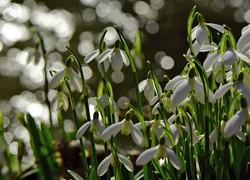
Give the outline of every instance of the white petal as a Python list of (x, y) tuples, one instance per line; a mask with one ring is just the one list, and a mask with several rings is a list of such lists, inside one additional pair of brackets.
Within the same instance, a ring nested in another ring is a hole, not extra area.
[(179, 105), (180, 104), (187, 98), (190, 91), (190, 83), (188, 79), (186, 80), (176, 87), (176, 88), (172, 96), (171, 97), (170, 101), (171, 103), (174, 107)]
[(198, 28), (196, 34), (196, 39), (198, 43), (202, 45), (203, 44), (207, 41), (208, 41), (208, 34), (205, 26), (201, 24), (198, 26)]
[(215, 100), (221, 98), (223, 95), (224, 97), (224, 95), (234, 84), (234, 82), (229, 82), (231, 83), (228, 83), (224, 85), (220, 85), (220, 86), (216, 92), (215, 91), (214, 96)]
[[(134, 123), (134, 127), (139, 128), (137, 129), (142, 129), (142, 126), (140, 122), (139, 122), (135, 124)], [(145, 121), (145, 125), (147, 126), (153, 123), (155, 121), (153, 120), (151, 121)]]
[(121, 70), (123, 66), (123, 60), (121, 55), (120, 50), (115, 50), (112, 55), (111, 58), (111, 65), (112, 69), (116, 72), (117, 71), (121, 71)]
[(98, 58), (98, 62), (100, 63), (104, 61), (105, 60), (110, 57), (113, 50), (114, 49), (108, 49), (104, 51)]
[(173, 166), (178, 170), (181, 168), (181, 163), (178, 157), (175, 153), (173, 153), (175, 152), (170, 149), (166, 148), (166, 153), (170, 160)]
[(236, 134), (237, 137), (243, 142), (247, 141), (246, 140), (246, 137), (240, 129), (238, 129), (235, 134)]
[(216, 142), (217, 138), (217, 133), (218, 129), (216, 127), (211, 133), (209, 137), (209, 143), (212, 144), (215, 142)]
[(176, 145), (178, 142), (179, 138), (179, 134), (178, 129), (176, 124), (172, 124), (171, 126), (170, 124), (170, 129), (174, 139)]
[(74, 71), (72, 70), (74, 69), (70, 69), (70, 82), (75, 89), (79, 92), (82, 92), (82, 82), (80, 76)]
[(141, 81), (138, 86), (139, 86), (139, 92), (142, 92), (144, 89), (147, 79), (146, 79), (142, 81)]
[(76, 134), (76, 138), (78, 139), (82, 137), (85, 132), (91, 124), (91, 121), (87, 121), (89, 122), (84, 123), (78, 130)]
[(106, 141), (112, 138), (110, 137), (113, 136), (114, 136), (118, 134), (121, 129), (123, 124), (125, 120), (122, 121), (111, 125), (108, 127), (108, 128), (104, 130), (101, 136), (102, 140)]
[(243, 33), (237, 42), (237, 46), (236, 44), (237, 48), (235, 49), (239, 50), (243, 50), (243, 49), (250, 41), (250, 31), (245, 31), (247, 32)]
[(111, 154), (105, 158), (99, 165), (97, 171), (97, 175), (99, 176), (103, 176), (101, 175), (105, 174), (108, 169), (111, 162), (111, 158), (112, 154)]
[(51, 102), (52, 107), (52, 111), (55, 112), (57, 111), (59, 107), (58, 106), (58, 95), (56, 94), (53, 98)]
[(62, 94), (63, 102), (63, 107), (64, 111), (67, 111), (69, 107), (69, 104), (67, 96), (64, 94)]
[(61, 80), (63, 79), (64, 75), (65, 67), (64, 69), (56, 73), (53, 77), (49, 84), (49, 87), (52, 89), (58, 86)]
[(130, 128), (130, 132), (133, 140), (138, 146), (143, 147), (145, 146), (145, 143), (144, 138), (142, 132), (131, 123)]
[(95, 50), (91, 52), (84, 58), (84, 62), (86, 63), (89, 63), (90, 62), (98, 56), (99, 52), (99, 50)]
[(148, 102), (150, 102), (153, 98), (155, 93), (154, 92), (154, 84), (152, 79), (148, 79), (146, 82), (144, 89), (144, 95)]
[(204, 45), (200, 48), (200, 52), (207, 52), (213, 50), (214, 52), (217, 48), (217, 47), (210, 45)]
[(229, 48), (230, 49), (226, 50), (222, 56), (222, 60), (224, 64), (229, 66), (235, 63), (237, 58), (236, 54), (233, 49)]
[[(104, 70), (106, 73), (109, 68), (110, 64), (110, 63), (108, 59), (107, 59), (103, 61), (104, 66)], [(101, 64), (99, 63), (97, 63), (97, 67), (100, 73), (101, 72), (102, 72)]]
[(187, 77), (178, 75), (178, 76), (175, 77), (166, 84), (165, 89), (168, 90), (173, 89), (176, 85), (177, 84), (178, 84), (185, 80), (186, 78), (187, 80)]
[(136, 161), (136, 165), (143, 165), (149, 162), (155, 155), (158, 149), (159, 144), (158, 146), (148, 149), (141, 153), (138, 157)]
[(131, 172), (134, 171), (134, 167), (132, 163), (130, 162), (132, 161), (130, 161), (125, 157), (119, 154), (117, 154), (118, 156), (119, 161), (125, 166), (127, 170)]
[(241, 125), (242, 125), (244, 116), (243, 114), (243, 110), (241, 109), (240, 111), (236, 112), (236, 114), (229, 119), (225, 126), (224, 131), (224, 137), (227, 138), (228, 138), (235, 134)]
[(208, 55), (208, 56), (203, 63), (203, 66), (206, 72), (207, 71), (212, 70), (213, 66), (218, 58), (219, 56), (220, 55), (216, 52), (210, 55)]
[(239, 58), (248, 63), (250, 63), (250, 59), (245, 55), (240, 52), (236, 51), (234, 51)]
[(101, 136), (102, 134), (105, 129), (105, 127), (99, 120), (96, 125), (97, 125), (98, 130), (100, 134)]
[(216, 30), (222, 33), (224, 32), (224, 27), (221, 25), (216, 24), (212, 23), (206, 23), (206, 25), (211, 27)]
[(120, 51), (123, 61), (123, 62), (127, 67), (130, 63), (130, 62), (127, 55), (125, 51), (121, 50)]

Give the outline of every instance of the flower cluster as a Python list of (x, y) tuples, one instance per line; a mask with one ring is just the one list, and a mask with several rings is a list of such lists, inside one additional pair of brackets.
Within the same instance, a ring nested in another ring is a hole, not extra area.
[[(109, 166), (112, 165), (115, 177), (120, 173), (122, 165), (130, 172), (134, 172), (134, 165), (143, 165), (144, 176), (153, 176), (154, 170), (164, 179), (168, 177), (180, 178), (181, 176), (192, 179), (210, 177), (210, 169), (213, 168), (218, 177), (227, 177), (230, 166), (221, 163), (229, 162), (229, 155), (240, 153), (236, 158), (242, 157), (247, 150), (243, 145), (237, 149), (236, 144), (245, 143), (250, 139), (250, 111), (249, 107), (250, 103), (250, 50), (249, 42), (250, 36), (250, 26), (243, 28), (241, 38), (236, 42), (231, 31), (228, 27), (206, 22), (201, 13), (196, 13), (193, 8), (190, 14), (188, 22), (188, 38), (189, 48), (185, 56), (187, 64), (182, 72), (165, 83), (160, 84), (150, 62), (148, 62), (149, 70), (146, 80), (138, 81), (137, 74), (133, 58), (123, 35), (119, 29), (115, 27), (120, 39), (115, 42), (115, 47), (106, 49), (104, 39), (101, 37), (99, 49), (92, 52), (84, 58), (84, 63), (89, 63), (94, 59), (96, 59), (103, 81), (97, 97), (88, 97), (86, 82), (71, 68), (72, 59), (67, 60), (65, 68), (54, 75), (49, 85), (52, 89), (57, 87), (57, 95), (52, 101), (53, 110), (59, 110), (61, 106), (66, 111), (68, 107), (68, 99), (63, 93), (64, 84), (71, 92), (71, 86), (85, 97), (84, 105), (86, 113), (85, 121), (81, 127), (77, 127), (76, 138), (81, 141), (81, 137), (86, 134), (88, 128), (93, 150), (96, 136), (104, 144), (106, 157), (98, 164), (93, 155), (94, 168), (98, 176), (102, 176), (106, 173), (111, 178)], [(121, 113), (116, 104), (112, 86), (106, 73), (110, 64), (115, 74), (120, 72), (124, 64), (131, 67), (134, 76), (136, 102), (137, 106), (127, 103), (128, 110)], [(120, 152), (117, 143), (119, 133), (131, 137), (133, 141), (133, 145), (139, 147), (141, 151), (134, 163)], [(90, 118), (89, 104), (94, 106), (93, 118)], [(193, 28), (196, 16), (199, 24)], [(218, 38), (213, 37), (213, 31), (217, 32)], [(240, 176), (239, 171), (234, 171), (236, 177)], [(206, 55), (204, 59), (200, 59), (200, 54)], [(147, 109), (147, 114), (142, 111)], [(230, 162), (235, 160), (231, 157)], [(81, 67), (78, 74), (81, 74)], [(206, 157), (201, 158), (202, 154)], [(238, 139), (233, 137), (237, 135)]]

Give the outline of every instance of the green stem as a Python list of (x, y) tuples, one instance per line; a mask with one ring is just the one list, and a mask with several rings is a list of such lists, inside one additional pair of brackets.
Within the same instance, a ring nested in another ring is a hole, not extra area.
[(49, 99), (49, 93), (48, 95), (49, 91), (49, 84), (47, 74), (47, 64), (45, 56), (46, 56), (46, 52), (43, 39), (40, 34), (41, 33), (37, 32), (36, 33), (40, 41), (41, 49), (42, 53), (40, 54), (42, 54), (42, 58), (44, 61), (44, 78), (45, 82), (44, 87), (45, 98), (45, 102), (47, 105), (49, 113), (50, 130), (53, 138), (54, 135), (55, 137), (55, 131), (52, 118), (51, 105)]
[[(71, 89), (69, 84), (65, 79), (65, 83), (69, 91), (70, 99), (70, 101), (74, 117), (75, 122), (77, 129), (77, 131), (80, 127), (78, 122), (78, 118), (76, 110), (74, 101)], [(85, 152), (85, 149), (82, 138), (79, 139), (81, 151), (83, 158), (81, 158), (85, 172), (85, 176), (84, 178), (88, 179), (88, 168), (89, 170), (87, 160)]]
[[(87, 87), (86, 85), (84, 76), (81, 64), (78, 58), (74, 52), (68, 47), (66, 47), (70, 52), (73, 56), (74, 59), (77, 64), (78, 70), (79, 70), (82, 81), (83, 89), (84, 101), (86, 112), (87, 120), (90, 121), (91, 121), (90, 115), (89, 104), (88, 100), (89, 98)], [(93, 164), (95, 172), (97, 171), (98, 164), (96, 151), (95, 146), (95, 142), (94, 137), (92, 132), (90, 132), (91, 151), (91, 158), (94, 164)], [(98, 179), (100, 178), (96, 175), (96, 179)], [(76, 128), (79, 129), (79, 127)]]

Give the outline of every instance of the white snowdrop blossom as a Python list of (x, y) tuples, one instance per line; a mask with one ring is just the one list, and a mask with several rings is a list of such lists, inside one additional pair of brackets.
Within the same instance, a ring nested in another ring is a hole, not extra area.
[[(166, 90), (168, 90), (173, 89), (173, 93), (171, 97), (170, 102), (173, 110), (175, 107), (186, 101), (190, 93), (200, 102), (204, 104), (204, 93), (203, 84), (200, 78), (198, 77), (194, 77), (194, 70), (193, 68), (189, 71), (189, 75), (187, 76), (181, 76), (179, 75), (174, 78), (166, 84), (165, 89)], [(210, 90), (209, 89), (209, 94), (213, 93)]]
[(156, 91), (155, 84), (154, 86), (154, 81), (153, 81), (151, 72), (149, 72), (147, 76), (147, 79), (144, 80), (139, 83), (139, 92), (142, 92), (143, 90), (144, 94), (144, 95), (146, 99), (148, 102), (152, 101), (153, 97), (154, 98)]
[[(117, 165), (115, 159), (115, 155), (112, 153), (104, 159), (103, 160), (99, 165), (97, 169), (97, 175), (99, 176), (103, 176), (106, 172), (108, 169), (110, 165), (110, 164), (115, 167), (119, 165)], [(126, 157), (117, 153), (115, 154), (117, 155), (119, 162), (120, 162), (125, 166), (127, 170), (131, 172), (134, 171), (134, 167), (132, 163)]]
[(53, 98), (51, 102), (51, 106), (53, 107), (51, 107), (53, 112), (55, 112), (60, 109), (63, 108), (64, 111), (67, 111), (68, 110), (69, 104), (67, 96), (66, 96), (63, 91), (63, 87), (60, 83), (57, 88), (57, 92), (55, 96)]
[(58, 86), (61, 81), (65, 79), (69, 81), (69, 82), (78, 92), (82, 92), (82, 82), (80, 77), (71, 67), (71, 58), (68, 58), (66, 62), (66, 66), (61, 70), (56, 73), (52, 78), (52, 79), (49, 84), (49, 87), (52, 89)]
[[(194, 53), (195, 57), (200, 51), (203, 46), (209, 44), (209, 40), (208, 27), (210, 27), (216, 30), (221, 33), (225, 32), (224, 31), (224, 27), (220, 25), (212, 23), (206, 23), (205, 24), (204, 19), (200, 14), (198, 17), (199, 24), (196, 26), (191, 30), (192, 34), (191, 33), (192, 39), (192, 41), (195, 40), (193, 44)], [(190, 55), (190, 48), (187, 53), (187, 55)]]
[[(101, 71), (102, 73), (101, 65), (102, 64), (98, 63), (98, 58), (100, 54), (99, 55), (99, 50), (95, 50), (91, 52), (85, 56), (84, 61), (86, 64), (91, 62), (91, 61), (95, 59), (97, 62), (97, 67), (100, 73)], [(110, 65), (108, 56), (103, 62), (104, 67), (104, 71), (107, 72), (107, 69), (108, 71)]]
[(120, 72), (122, 68), (124, 63), (127, 67), (130, 63), (130, 62), (125, 51), (120, 49), (120, 40), (117, 40), (115, 43), (115, 47), (112, 49), (108, 49), (103, 52), (98, 58), (98, 62), (101, 63), (107, 59), (108, 57), (111, 64), (111, 66), (114, 72)]
[[(161, 93), (161, 100), (166, 111), (170, 113), (171, 111), (171, 105), (170, 101), (171, 93), (169, 90), (164, 89), (164, 91), (165, 92)], [(153, 114), (157, 114), (155, 113), (159, 110), (157, 110), (160, 106), (160, 101), (159, 103), (158, 95), (156, 95), (150, 102), (150, 106), (153, 106), (152, 113)]]
[(247, 102), (245, 98), (243, 97), (241, 97), (241, 104), (242, 108), (233, 115), (226, 123), (224, 130), (224, 136), (225, 138), (229, 138), (234, 135), (236, 135), (242, 139), (244, 140), (246, 138), (240, 136), (244, 136), (242, 132), (241, 133), (239, 132), (240, 128), (243, 124), (249, 124), (250, 122), (250, 118), (249, 111), (247, 107)]
[(98, 111), (95, 111), (93, 116), (94, 116), (92, 120), (85, 123), (79, 128), (76, 134), (76, 138), (78, 139), (82, 137), (86, 130), (90, 127), (90, 132), (94, 132), (96, 135), (101, 136), (101, 135), (105, 128), (104, 126), (99, 119), (99, 115)]
[(165, 138), (161, 136), (159, 144), (155, 147), (150, 148), (141, 153), (138, 157), (136, 161), (136, 165), (142, 165), (147, 164), (150, 160), (154, 158), (158, 159), (165, 158), (169, 158), (170, 161), (174, 167), (178, 170), (181, 168), (181, 163), (178, 157), (175, 153), (175, 152), (165, 146)]
[(134, 125), (131, 119), (131, 115), (130, 112), (127, 112), (124, 119), (120, 122), (115, 123), (106, 128), (103, 132), (101, 136), (102, 140), (106, 141), (111, 139), (112, 136), (116, 136), (121, 130), (121, 134), (126, 135), (132, 134), (131, 135), (133, 140), (138, 146), (143, 147), (145, 146), (145, 143), (143, 135), (139, 128), (136, 128), (138, 127)]

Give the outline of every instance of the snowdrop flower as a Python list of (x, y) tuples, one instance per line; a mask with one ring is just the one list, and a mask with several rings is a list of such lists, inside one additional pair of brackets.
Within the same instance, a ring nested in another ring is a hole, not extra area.
[(142, 133), (133, 123), (131, 119), (131, 115), (130, 112), (127, 112), (125, 116), (125, 120), (124, 118), (121, 122), (115, 123), (111, 125), (102, 132), (101, 138), (105, 141), (110, 140), (112, 136), (116, 136), (121, 130), (121, 132), (123, 135), (127, 135), (131, 134), (133, 140), (138, 146), (143, 147), (145, 146), (144, 138)]
[[(171, 111), (172, 113), (171, 108), (170, 98), (171, 96), (171, 91), (169, 90), (164, 89), (164, 91), (161, 95), (161, 99), (164, 107), (166, 111), (170, 113)], [(156, 96), (151, 100), (149, 105), (154, 107), (152, 109), (152, 114), (156, 114), (157, 110), (158, 112), (157, 108), (158, 109), (160, 105), (160, 102), (156, 102), (159, 101), (158, 96)]]
[[(99, 50), (95, 50), (91, 52), (85, 56), (84, 61), (86, 64), (91, 62), (91, 61), (95, 59), (97, 62), (98, 62), (98, 58), (100, 54)], [(107, 58), (103, 61), (104, 67), (104, 71), (107, 72), (107, 69), (108, 71), (110, 65), (109, 63), (109, 59)], [(101, 68), (101, 64), (100, 63), (97, 63), (97, 67), (100, 73), (101, 72), (102, 72)], [(104, 46), (106, 46), (105, 44)]]
[[(103, 160), (99, 165), (97, 169), (97, 175), (100, 176), (104, 175), (108, 169), (111, 163), (112, 166), (119, 166), (116, 164), (115, 155), (112, 153), (104, 159)], [(117, 156), (119, 161), (125, 166), (127, 170), (131, 172), (134, 171), (134, 168), (132, 163), (125, 157), (124, 156), (117, 153), (116, 154)]]
[(104, 125), (100, 122), (99, 118), (99, 114), (98, 111), (95, 111), (93, 116), (94, 116), (92, 120), (87, 122), (80, 127), (76, 134), (76, 138), (78, 139), (82, 137), (85, 132), (89, 127), (90, 125), (90, 132), (94, 132), (96, 135), (100, 136), (104, 130), (105, 129)]
[(152, 76), (151, 72), (148, 72), (147, 79), (140, 82), (139, 85), (139, 92), (142, 92), (143, 90), (144, 94), (144, 95), (147, 101), (150, 102), (154, 97), (156, 90), (153, 79), (152, 80)]
[(61, 108), (63, 108), (64, 111), (67, 111), (69, 106), (68, 98), (67, 97), (64, 93), (63, 91), (63, 87), (60, 83), (57, 88), (57, 93), (53, 98), (51, 102), (52, 106), (52, 111), (55, 112)]
[(120, 72), (123, 66), (123, 62), (127, 67), (130, 63), (129, 60), (127, 56), (126, 52), (120, 49), (120, 40), (117, 40), (115, 43), (115, 47), (112, 49), (108, 49), (103, 52), (98, 58), (99, 64), (108, 58), (109, 58), (111, 65), (112, 68), (114, 72)]
[(159, 143), (156, 147), (150, 148), (141, 153), (138, 157), (136, 161), (136, 165), (142, 165), (147, 164), (150, 160), (154, 158), (158, 159), (163, 158), (169, 158), (170, 161), (174, 167), (178, 170), (181, 168), (181, 163), (177, 155), (170, 149), (165, 146), (165, 141), (164, 137), (161, 137)]
[[(247, 102), (245, 98), (243, 97), (241, 97), (241, 110), (237, 111), (236, 114), (231, 117), (226, 123), (224, 130), (224, 137), (226, 138), (230, 138), (232, 135), (237, 134), (237, 136), (244, 136), (243, 133), (240, 133), (239, 135), (239, 128), (244, 124), (249, 124), (250, 122), (250, 117), (249, 112), (247, 106)], [(244, 140), (244, 137), (242, 137), (240, 138)]]
[(71, 57), (69, 57), (66, 62), (66, 67), (63, 69), (57, 72), (53, 77), (49, 84), (49, 87), (52, 89), (58, 86), (59, 83), (64, 79), (69, 80), (69, 82), (78, 92), (82, 92), (82, 82), (80, 77), (71, 67)]
[[(165, 89), (168, 90), (173, 89), (173, 93), (171, 97), (170, 102), (172, 106), (172, 109), (176, 109), (174, 108), (179, 105), (186, 100), (191, 92), (193, 92), (194, 97), (199, 101), (204, 104), (204, 93), (203, 86), (202, 82), (200, 78), (194, 76), (194, 68), (192, 68), (191, 70), (190, 68), (189, 75), (187, 76), (177, 76), (170, 81), (166, 84)], [(211, 93), (211, 92), (212, 91), (208, 92)]]
[[(191, 37), (192, 35), (192, 40), (195, 40), (193, 44), (194, 50), (194, 54), (195, 56), (199, 53), (202, 46), (208, 44), (209, 42), (208, 26), (216, 30), (221, 33), (225, 32), (224, 31), (224, 27), (220, 25), (212, 23), (205, 23), (204, 18), (203, 19), (202, 15), (198, 15), (198, 18), (199, 24), (192, 29), (191, 32), (192, 32)], [(190, 55), (190, 48), (187, 53), (187, 55)]]

